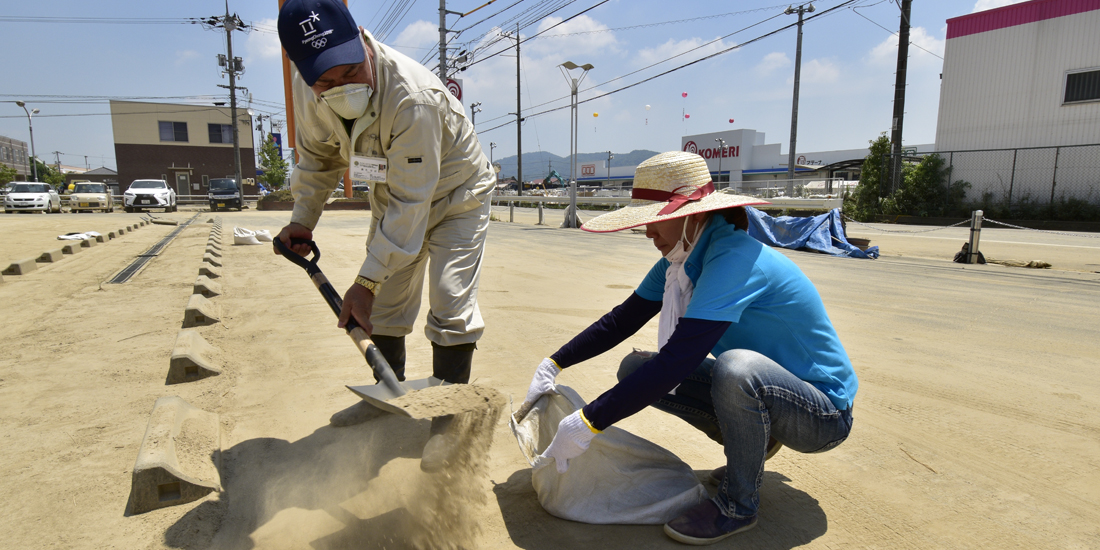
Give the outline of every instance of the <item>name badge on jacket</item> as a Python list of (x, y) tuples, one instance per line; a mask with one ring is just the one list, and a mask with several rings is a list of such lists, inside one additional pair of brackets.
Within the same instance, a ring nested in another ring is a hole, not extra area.
[(351, 178), (356, 181), (361, 181), (382, 183), (386, 182), (387, 159), (353, 154), (350, 165)]

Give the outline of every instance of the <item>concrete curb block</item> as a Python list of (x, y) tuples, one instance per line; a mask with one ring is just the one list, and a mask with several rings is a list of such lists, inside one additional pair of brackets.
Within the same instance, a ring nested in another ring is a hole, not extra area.
[(222, 370), (211, 365), (206, 357), (215, 350), (195, 329), (182, 329), (178, 333), (170, 361), (170, 365), (166, 380), (167, 385), (197, 381), (208, 377), (220, 375)]
[(118, 236), (114, 231), (110, 231), (109, 233), (108, 231), (107, 238), (108, 240), (112, 240), (118, 237)]
[(222, 257), (221, 251), (214, 245), (208, 245), (205, 251), (206, 253), (218, 258)]
[(108, 239), (108, 237), (103, 235), (97, 235), (94, 240), (98, 243), (105, 243)]
[(63, 246), (61, 250), (65, 254), (76, 254), (82, 251), (81, 245), (77, 243), (70, 243), (72, 244), (67, 244)]
[(211, 280), (208, 276), (200, 275), (196, 280), (193, 287), (193, 294), (199, 294), (207, 298), (209, 298), (220, 295), (222, 292), (222, 287), (218, 282)]
[(55, 249), (43, 252), (35, 261), (38, 263), (53, 263), (61, 260), (63, 253), (62, 249)]
[(97, 241), (94, 239), (85, 239), (80, 241), (80, 243), (81, 247), (86, 248), (90, 248), (96, 245)]
[(220, 268), (204, 262), (199, 269), (199, 275), (204, 276), (211, 278), (217, 278), (221, 276), (221, 270)]
[(126, 229), (124, 228), (121, 228), (117, 229), (117, 233), (120, 237), (121, 236), (127, 233)]
[(222, 261), (211, 254), (207, 253), (203, 257), (203, 262), (211, 264), (217, 267), (222, 267)]
[(208, 240), (207, 244), (208, 248), (213, 248), (219, 251), (221, 251), (223, 248), (221, 244), (213, 240)]
[(130, 498), (130, 513), (136, 514), (195, 501), (214, 491), (221, 491), (220, 469), (222, 436), (218, 415), (198, 409), (177, 396), (160, 397), (155, 403), (133, 471)]
[(0, 272), (4, 275), (21, 275), (26, 274), (37, 269), (36, 258), (27, 258), (12, 263), (9, 267)]
[(188, 301), (185, 311), (185, 315), (183, 323), (183, 328), (188, 328), (209, 325), (220, 322), (220, 311), (216, 304), (215, 304), (200, 294), (192, 294)]

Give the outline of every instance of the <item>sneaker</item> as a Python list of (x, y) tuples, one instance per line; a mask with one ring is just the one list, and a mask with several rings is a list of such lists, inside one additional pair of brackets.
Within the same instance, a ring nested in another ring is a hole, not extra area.
[(671, 538), (679, 542), (691, 545), (705, 545), (712, 544), (735, 534), (754, 528), (757, 524), (757, 516), (735, 519), (723, 515), (716, 504), (708, 499), (691, 509), (681, 516), (665, 524), (664, 531)]
[(436, 473), (448, 467), (451, 463), (457, 450), (457, 441), (456, 437), (450, 434), (437, 434), (430, 437), (423, 451), (420, 466), (421, 471), (428, 473)]
[(372, 405), (365, 401), (361, 401), (345, 409), (334, 414), (330, 418), (330, 424), (334, 427), (345, 427), (355, 425), (389, 414), (388, 412)]
[[(725, 476), (727, 466), (721, 466), (710, 473), (709, 479), (712, 485), (720, 485)], [(782, 448), (783, 444), (772, 438), (769, 442), (765, 458), (765, 461), (771, 458)]]

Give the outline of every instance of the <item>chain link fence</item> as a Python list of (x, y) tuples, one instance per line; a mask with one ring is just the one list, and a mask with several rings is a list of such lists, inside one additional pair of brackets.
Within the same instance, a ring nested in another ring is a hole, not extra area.
[[(1100, 144), (1090, 145), (984, 150), (942, 151), (934, 152), (944, 160), (948, 182), (966, 181), (969, 185), (964, 201), (972, 207), (984, 209), (997, 216), (1031, 219), (1100, 220)], [(905, 155), (907, 159), (924, 156), (930, 153), (915, 155)]]

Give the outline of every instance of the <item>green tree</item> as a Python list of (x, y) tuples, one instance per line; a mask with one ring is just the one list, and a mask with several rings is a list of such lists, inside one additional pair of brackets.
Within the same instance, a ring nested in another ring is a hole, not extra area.
[(269, 186), (273, 190), (282, 186), (286, 179), (288, 168), (288, 162), (281, 157), (274, 141), (269, 134), (261, 148), (259, 153), (260, 161), (260, 166), (264, 173), (261, 180)]
[(949, 184), (949, 171), (943, 158), (937, 154), (931, 154), (923, 157), (920, 163), (916, 165), (906, 164), (903, 169), (903, 180), (899, 189), (883, 202), (883, 211), (887, 214), (911, 215), (923, 217), (952, 215), (961, 207), (961, 203), (970, 184), (964, 181), (959, 181)]
[(890, 143), (884, 131), (877, 139), (870, 141), (870, 153), (863, 162), (858, 186), (853, 191), (845, 193), (844, 200), (844, 212), (859, 221), (871, 221), (882, 212), (883, 194), (882, 190), (887, 174), (887, 165), (890, 155)]
[[(44, 163), (40, 159), (32, 158), (31, 160), (37, 167), (37, 174), (39, 182), (49, 183), (55, 186), (64, 183), (65, 179), (63, 174), (53, 167)], [(30, 174), (32, 180), (34, 176), (34, 168), (32, 166)]]
[(5, 186), (16, 179), (17, 172), (15, 169), (8, 166), (6, 164), (0, 163), (0, 187)]

